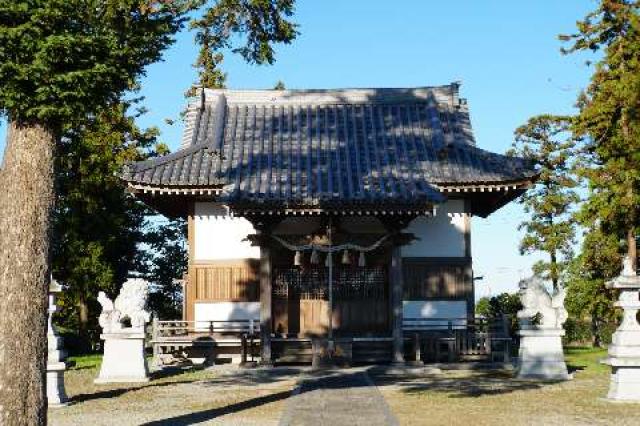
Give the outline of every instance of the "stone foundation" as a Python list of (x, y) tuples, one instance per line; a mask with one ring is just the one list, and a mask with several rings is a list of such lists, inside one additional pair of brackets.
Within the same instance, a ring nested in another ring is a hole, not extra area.
[(131, 382), (146, 382), (149, 380), (148, 375), (148, 369), (145, 358), (144, 347), (145, 336), (143, 332), (117, 332), (119, 333), (102, 334), (100, 338), (104, 340), (104, 353), (100, 373), (98, 377), (94, 382), (99, 384), (104, 383)]
[(518, 373), (518, 378), (526, 379), (547, 380), (567, 380), (571, 378), (568, 372), (564, 358), (561, 338), (564, 334), (564, 330), (560, 329), (525, 329), (520, 331), (520, 347)]

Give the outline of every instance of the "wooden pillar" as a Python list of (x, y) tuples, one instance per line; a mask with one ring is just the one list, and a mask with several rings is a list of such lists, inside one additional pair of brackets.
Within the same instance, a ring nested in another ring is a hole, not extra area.
[(392, 362), (396, 364), (402, 364), (405, 362), (404, 355), (403, 310), (404, 283), (401, 247), (412, 242), (415, 238), (412, 233), (403, 233), (402, 230), (406, 229), (415, 216), (411, 215), (406, 215), (402, 216), (389, 217), (380, 220), (391, 235), (391, 262), (389, 274), (390, 282), (390, 306), (393, 347)]
[(268, 242), (263, 240), (260, 246), (260, 322), (261, 348), (261, 364), (268, 365), (272, 364), (271, 344), (272, 322), (272, 280), (271, 251)]
[(471, 219), (472, 215), (471, 206), (471, 201), (468, 199), (464, 199), (464, 231), (465, 253), (466, 262), (464, 272), (467, 312), (467, 319), (472, 322), (475, 318), (475, 284), (473, 274), (472, 263), (471, 240)]
[(401, 246), (394, 242), (391, 254), (390, 282), (391, 286), (391, 314), (392, 326), (393, 348), (393, 363), (404, 363), (404, 342), (402, 326), (403, 322), (403, 276), (402, 265)]
[(259, 280), (260, 314), (261, 365), (272, 365), (272, 359), (271, 343), (272, 333), (272, 263), (271, 236), (273, 229), (278, 223), (276, 220), (265, 220), (265, 218), (257, 219), (253, 217), (246, 217), (252, 224), (257, 233), (246, 236), (253, 246), (258, 246), (260, 251), (260, 259), (258, 273)]

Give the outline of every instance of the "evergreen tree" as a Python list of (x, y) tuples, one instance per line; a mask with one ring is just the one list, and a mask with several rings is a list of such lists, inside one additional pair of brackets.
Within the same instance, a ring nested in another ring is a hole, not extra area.
[(529, 219), (520, 224), (519, 228), (526, 232), (520, 244), (521, 254), (538, 251), (548, 254), (550, 260), (537, 262), (534, 266), (534, 273), (550, 279), (553, 284), (554, 290), (558, 288), (559, 279), (566, 263), (572, 257), (572, 247), (575, 237), (574, 221), (571, 216), (573, 205), (580, 200), (575, 190), (576, 182), (572, 176), (570, 163), (572, 143), (569, 132), (570, 118), (548, 115), (532, 117), (527, 123), (516, 130), (514, 148), (511, 153), (531, 160), (536, 166), (540, 176), (534, 187), (525, 193), (520, 199), (526, 213), (530, 215)]
[(74, 126), (128, 90), (148, 65), (158, 60), (182, 24), (187, 1), (78, 0), (0, 0), (0, 114), (8, 117), (8, 135), (3, 164), (0, 198), (0, 349), (0, 424), (46, 424), (45, 384), (47, 288), (50, 274), (49, 259), (50, 217), (54, 201), (54, 159), (56, 146), (65, 128)]
[(187, 270), (186, 232), (186, 221), (178, 219), (166, 222), (153, 224), (145, 237), (145, 242), (148, 246), (148, 256), (145, 276), (151, 284), (151, 289), (149, 297), (149, 307), (156, 317), (165, 320), (180, 318), (182, 313), (183, 292), (182, 279)]
[[(241, 55), (245, 61), (251, 64), (273, 64), (275, 60), (274, 44), (279, 43), (290, 44), (298, 34), (297, 25), (287, 19), (293, 15), (295, 0), (219, 0), (205, 9), (201, 17), (192, 20), (190, 26), (196, 33), (196, 40), (201, 47), (195, 65), (199, 74), (197, 83), (187, 92), (187, 96), (193, 96), (197, 87), (210, 88), (225, 88), (226, 74), (219, 68), (224, 58), (223, 51), (228, 49)], [(241, 40), (241, 46), (234, 46), (237, 40)], [(200, 0), (206, 5), (206, 0)]]
[(561, 36), (562, 41), (570, 42), (564, 53), (584, 51), (601, 51), (602, 56), (597, 62), (589, 85), (578, 101), (579, 113), (572, 128), (576, 135), (584, 139), (581, 149), (581, 162), (578, 173), (588, 181), (589, 196), (584, 205), (579, 218), (587, 227), (600, 229), (605, 235), (612, 234), (625, 241), (626, 253), (636, 265), (637, 259), (636, 237), (640, 214), (640, 22), (640, 1), (620, 0), (601, 0), (597, 9), (577, 24), (578, 30), (577, 34)]
[(104, 291), (112, 297), (117, 295), (120, 287), (131, 271), (141, 270), (144, 262), (138, 246), (144, 241), (144, 228), (147, 209), (131, 195), (126, 193), (124, 184), (117, 175), (126, 162), (142, 160), (155, 153), (151, 148), (164, 152), (166, 148), (161, 145), (156, 146), (157, 129), (141, 131), (135, 123), (136, 116), (128, 114), (129, 103), (117, 102), (88, 118), (84, 124), (66, 132), (59, 145), (56, 172), (57, 199), (53, 219), (52, 264), (53, 275), (66, 286), (60, 298), (61, 310), (58, 316), (61, 325), (78, 332), (84, 350), (96, 343), (98, 338), (97, 318), (101, 310), (96, 298), (99, 291)]
[(590, 320), (593, 345), (597, 347), (602, 345), (607, 330), (607, 326), (613, 323), (615, 319), (614, 303), (615, 295), (613, 290), (606, 288), (605, 283), (619, 273), (620, 261), (618, 238), (614, 235), (603, 231), (598, 227), (594, 227), (587, 232), (583, 241), (581, 252), (571, 263), (568, 269), (566, 307), (571, 317), (580, 320), (586, 316)]

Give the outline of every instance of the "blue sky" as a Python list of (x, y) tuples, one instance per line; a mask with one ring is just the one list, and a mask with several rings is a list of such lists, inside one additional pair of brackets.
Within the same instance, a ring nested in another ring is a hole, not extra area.
[[(575, 32), (575, 22), (597, 6), (595, 1), (576, 0), (500, 1), (482, 0), (449, 1), (419, 0), (399, 0), (392, 2), (380, 0), (299, 0), (295, 18), (300, 25), (301, 34), (294, 44), (277, 48), (277, 63), (272, 66), (250, 66), (229, 54), (224, 64), (230, 88), (272, 88), (279, 79), (289, 88), (404, 87), (445, 84), (458, 80), (462, 81), (462, 95), (468, 99), (477, 142), (480, 147), (502, 153), (510, 147), (514, 129), (532, 116), (541, 113), (571, 113), (577, 93), (588, 83), (590, 71), (584, 64), (584, 58), (561, 55), (557, 34)], [(516, 289), (519, 278), (528, 273), (537, 256), (520, 256), (517, 249), (520, 236), (516, 225), (525, 218), (520, 206), (513, 203), (485, 219), (473, 218), (472, 240), (475, 274), (484, 276), (484, 280), (477, 283), (477, 297)], [(165, 56), (165, 61), (151, 66), (142, 82), (142, 90), (149, 113), (140, 120), (141, 126), (159, 126), (163, 139), (172, 149), (177, 149), (182, 128), (180, 123), (170, 126), (164, 123), (164, 118), (176, 118), (184, 105), (184, 92), (196, 77), (192, 65), (197, 53), (192, 34), (184, 31)], [(0, 122), (0, 152), (4, 151), (6, 126)]]

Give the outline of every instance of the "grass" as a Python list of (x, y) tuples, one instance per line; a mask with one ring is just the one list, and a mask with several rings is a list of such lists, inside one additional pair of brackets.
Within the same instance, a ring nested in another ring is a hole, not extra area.
[(598, 361), (606, 356), (606, 350), (587, 348), (569, 348), (566, 352), (566, 360), (570, 370), (574, 370), (574, 379), (566, 382), (548, 383), (514, 380), (512, 373), (454, 371), (432, 376), (429, 381), (423, 378), (398, 380), (391, 377), (377, 376), (373, 377), (391, 408), (402, 424), (411, 425), (466, 425), (471, 423), (475, 426), (499, 424), (522, 425), (540, 424), (549, 425), (611, 425), (640, 425), (640, 404), (617, 404), (601, 400), (607, 393), (610, 369)]
[(603, 375), (608, 375), (610, 372), (610, 367), (600, 362), (603, 359), (607, 357), (607, 353), (606, 349), (586, 347), (569, 347), (565, 349), (565, 359), (569, 369), (575, 371), (577, 371), (582, 378), (587, 377)]
[(67, 358), (73, 365), (70, 369), (72, 370), (76, 370), (89, 368), (96, 369), (99, 367), (102, 358), (102, 354), (88, 354), (90, 355), (74, 356)]

